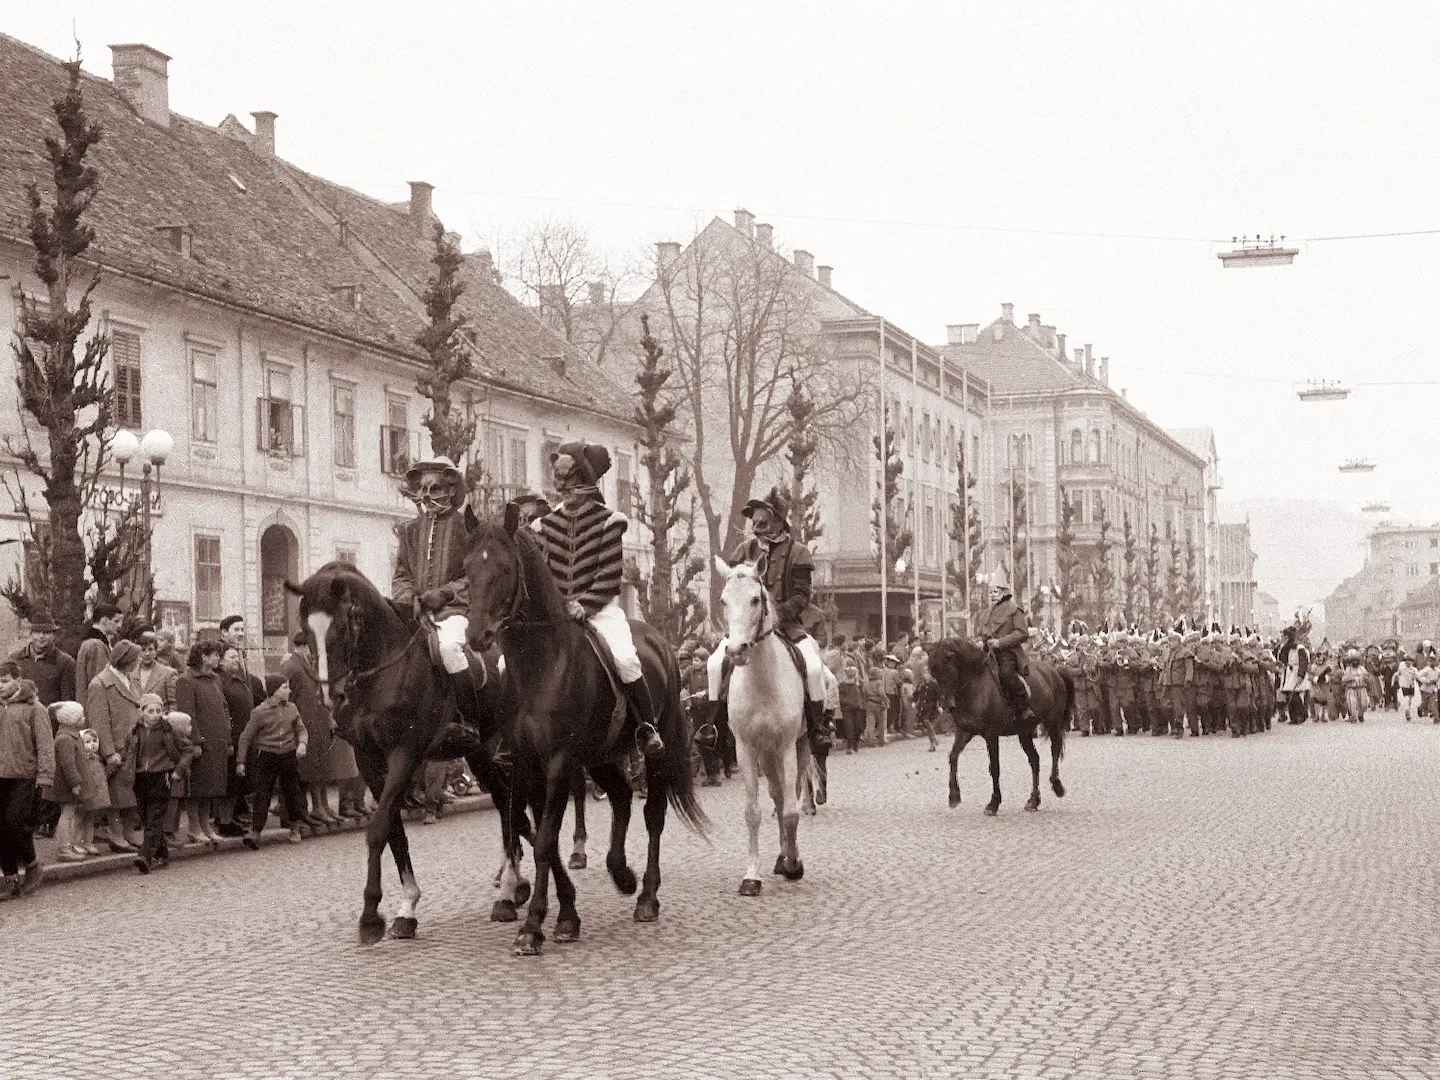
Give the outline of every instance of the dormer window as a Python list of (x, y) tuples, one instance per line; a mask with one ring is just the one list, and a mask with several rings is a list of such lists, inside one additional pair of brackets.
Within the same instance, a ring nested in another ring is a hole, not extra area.
[(170, 250), (176, 252), (183, 258), (188, 259), (192, 257), (192, 233), (188, 226), (182, 225), (165, 225), (156, 227), (155, 231), (161, 243)]
[(357, 284), (344, 284), (333, 286), (331, 290), (336, 299), (344, 306), (353, 310), (359, 310), (362, 303), (362, 287)]

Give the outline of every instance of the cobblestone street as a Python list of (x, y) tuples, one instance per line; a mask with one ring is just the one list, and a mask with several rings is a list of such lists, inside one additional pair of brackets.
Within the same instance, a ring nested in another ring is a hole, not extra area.
[[(715, 826), (710, 846), (674, 826), (667, 832), (661, 922), (637, 926), (603, 870), (604, 804), (591, 803), (591, 868), (577, 873), (583, 929), (579, 944), (548, 943), (541, 959), (511, 957), (515, 926), (488, 923), (498, 843), (495, 814), (482, 811), (410, 829), (422, 889), (419, 938), (360, 947), (355, 936), (365, 857), (358, 833), (184, 862), (147, 878), (124, 873), (49, 886), (31, 900), (0, 907), (6, 990), (0, 1021), (0, 1073), (7, 1077), (870, 1077), (1440, 1077), (1437, 821), (1440, 817), (1440, 728), (1384, 716), (1365, 724), (1289, 727), (1248, 739), (1073, 738), (1062, 771), (1070, 794), (1025, 814), (1028, 769), (1013, 739), (1002, 748), (1005, 802), (996, 820), (981, 816), (989, 788), (983, 745), (971, 744), (961, 762), (962, 807), (946, 808), (943, 752), (929, 754), (923, 739), (832, 759), (832, 803), (800, 827), (805, 880), (768, 879), (758, 900), (735, 895), (745, 859), (739, 782), (700, 793)], [(387, 856), (387, 912), (393, 914), (399, 891)], [(774, 861), (774, 827), (767, 819), (761, 852)], [(632, 831), (631, 861), (644, 850)]]

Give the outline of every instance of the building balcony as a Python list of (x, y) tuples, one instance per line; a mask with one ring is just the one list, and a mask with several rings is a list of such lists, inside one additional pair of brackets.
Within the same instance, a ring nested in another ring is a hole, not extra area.
[(1087, 462), (1063, 461), (1058, 468), (1058, 476), (1061, 484), (1080, 482), (1114, 482), (1117, 474), (1113, 464), (1102, 462)]

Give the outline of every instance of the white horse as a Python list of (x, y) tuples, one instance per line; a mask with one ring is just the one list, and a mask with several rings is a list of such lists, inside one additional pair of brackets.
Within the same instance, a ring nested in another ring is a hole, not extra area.
[[(716, 557), (716, 569), (725, 582), (721, 597), (727, 624), (726, 652), (733, 666), (729, 681), (728, 712), (730, 725), (735, 738), (737, 763), (746, 789), (746, 819), (749, 843), (747, 869), (738, 891), (743, 896), (758, 896), (763, 886), (759, 874), (759, 830), (762, 818), (758, 787), (761, 774), (766, 778), (779, 822), (780, 852), (773, 871), (794, 882), (804, 876), (796, 839), (803, 779), (811, 773), (812, 759), (804, 721), (805, 683), (776, 629), (775, 605), (754, 564), (744, 562), (733, 567)], [(813, 815), (815, 808), (807, 794), (805, 811)]]

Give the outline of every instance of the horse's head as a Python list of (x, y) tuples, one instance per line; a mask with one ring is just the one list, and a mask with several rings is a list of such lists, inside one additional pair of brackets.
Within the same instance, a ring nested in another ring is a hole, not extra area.
[(716, 556), (715, 563), (717, 573), (726, 581), (720, 596), (725, 615), (727, 655), (737, 667), (746, 662), (749, 649), (775, 630), (776, 624), (775, 605), (754, 563), (745, 562), (732, 567)]
[(983, 645), (964, 638), (948, 638), (923, 646), (927, 655), (929, 672), (936, 682), (939, 702), (947, 709), (953, 708), (958, 695), (983, 669), (987, 655)]
[(358, 646), (367, 629), (373, 632), (381, 618), (394, 618), (394, 613), (378, 590), (356, 569), (348, 563), (336, 561), (325, 565), (298, 586), (286, 580), (285, 589), (300, 598), (300, 620), (314, 651), (317, 677), (326, 707), (334, 706), (332, 686), (337, 686), (356, 668)]
[(506, 506), (502, 522), (480, 521), (467, 505), (465, 512), (467, 544), (464, 562), (469, 595), (469, 645), (481, 653), (492, 646), (497, 635), (516, 614), (524, 598), (524, 579), (521, 546), (528, 538), (521, 533), (518, 508), (513, 503)]

